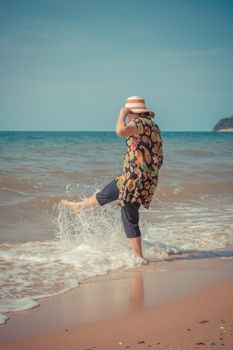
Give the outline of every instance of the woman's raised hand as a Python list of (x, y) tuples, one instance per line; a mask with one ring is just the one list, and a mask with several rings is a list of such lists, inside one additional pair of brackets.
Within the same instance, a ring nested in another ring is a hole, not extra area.
[(129, 110), (125, 107), (124, 107), (122, 108), (121, 108), (120, 112), (120, 116), (125, 119), (128, 114), (129, 114)]

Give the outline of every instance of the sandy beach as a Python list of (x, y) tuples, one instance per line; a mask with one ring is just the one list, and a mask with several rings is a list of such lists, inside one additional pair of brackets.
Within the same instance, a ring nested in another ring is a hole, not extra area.
[(232, 259), (183, 259), (176, 258), (171, 261), (155, 262), (137, 269), (118, 271), (105, 276), (93, 278), (85, 282), (78, 288), (59, 296), (43, 300), (40, 307), (30, 311), (14, 313), (10, 317), (10, 321), (0, 328), (0, 349), (8, 350), (47, 349), (51, 350), (68, 349), (86, 350), (91, 349), (225, 349), (233, 349), (233, 264)]
[(229, 128), (227, 129), (219, 129), (218, 132), (233, 132), (233, 128)]

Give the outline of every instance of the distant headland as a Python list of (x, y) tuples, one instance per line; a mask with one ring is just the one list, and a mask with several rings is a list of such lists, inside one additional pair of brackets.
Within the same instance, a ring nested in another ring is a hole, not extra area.
[(231, 117), (222, 118), (224, 119), (219, 120), (215, 126), (214, 125), (213, 131), (222, 131), (233, 132), (233, 116), (229, 116)]

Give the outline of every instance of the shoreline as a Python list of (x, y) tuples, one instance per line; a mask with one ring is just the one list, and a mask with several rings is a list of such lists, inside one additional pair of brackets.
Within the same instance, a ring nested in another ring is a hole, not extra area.
[(220, 129), (216, 131), (218, 132), (233, 132), (233, 128), (230, 128), (226, 129)]
[[(215, 259), (188, 260), (179, 259), (154, 263), (136, 269), (119, 271), (103, 276), (93, 278), (83, 283), (79, 287), (64, 294), (40, 301), (41, 307), (32, 310), (10, 314), (10, 320), (4, 325), (0, 327), (0, 349), (30, 349), (31, 342), (38, 345), (32, 347), (39, 350), (45, 349), (54, 350), (65, 348), (72, 349), (75, 343), (78, 350), (90, 348), (91, 344), (99, 349), (119, 349), (119, 342), (132, 344), (136, 338), (141, 339), (140, 332), (145, 335), (144, 343), (138, 344), (142, 350), (145, 344), (152, 341), (153, 332), (149, 321), (152, 317), (156, 325), (156, 330), (165, 344), (166, 337), (161, 325), (161, 320), (165, 320), (169, 327), (184, 327), (184, 324), (192, 323), (195, 312), (200, 312), (199, 318), (204, 317), (201, 313), (206, 308), (206, 315), (210, 314), (213, 321), (215, 317), (212, 307), (217, 307), (216, 318), (222, 312), (221, 317), (227, 319), (233, 325), (233, 305), (230, 296), (233, 292), (233, 259)], [(180, 323), (176, 323), (173, 317), (177, 318), (178, 304), (180, 315)], [(185, 308), (187, 303), (193, 305), (189, 314)], [(197, 298), (201, 298), (203, 307), (197, 306)], [(218, 298), (219, 292), (224, 295), (224, 300)], [(141, 325), (137, 332), (133, 332), (133, 324), (136, 328)], [(171, 342), (175, 343), (178, 339), (175, 333), (174, 338)], [(209, 303), (209, 298), (213, 298), (214, 303)], [(128, 332), (122, 331), (124, 324)], [(231, 311), (231, 315), (227, 315), (227, 310)], [(212, 326), (212, 321), (208, 323), (208, 327)], [(210, 349), (219, 349), (213, 345)], [(116, 344), (116, 337), (121, 340)], [(229, 301), (224, 306), (225, 299)], [(129, 345), (132, 350), (134, 345)], [(70, 345), (64, 345), (67, 341)], [(111, 329), (114, 330), (111, 336)], [(201, 329), (208, 328), (202, 326)], [(164, 349), (160, 345), (159, 349)]]

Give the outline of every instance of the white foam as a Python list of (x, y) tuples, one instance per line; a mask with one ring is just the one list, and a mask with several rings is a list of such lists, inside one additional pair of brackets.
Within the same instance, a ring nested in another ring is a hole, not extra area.
[(0, 313), (0, 325), (3, 324), (5, 324), (9, 318), (7, 318), (9, 317), (5, 315)]
[(162, 207), (155, 210), (156, 220), (160, 223), (146, 225), (145, 243), (147, 254), (152, 257), (158, 257), (162, 258), (169, 254), (192, 252), (214, 251), (233, 246), (233, 237), (231, 233), (233, 229), (232, 216), (232, 211), (228, 209), (224, 210), (221, 208), (210, 208), (200, 205), (188, 205), (185, 203), (182, 205), (178, 205), (171, 207)]
[(5, 302), (4, 305), (1, 305), (1, 312), (5, 312), (4, 313), (8, 312), (17, 311), (23, 311), (32, 309), (39, 306), (39, 302), (32, 299), (33, 298), (27, 297), (23, 297), (19, 298), (10, 300), (10, 304), (9, 302)]

